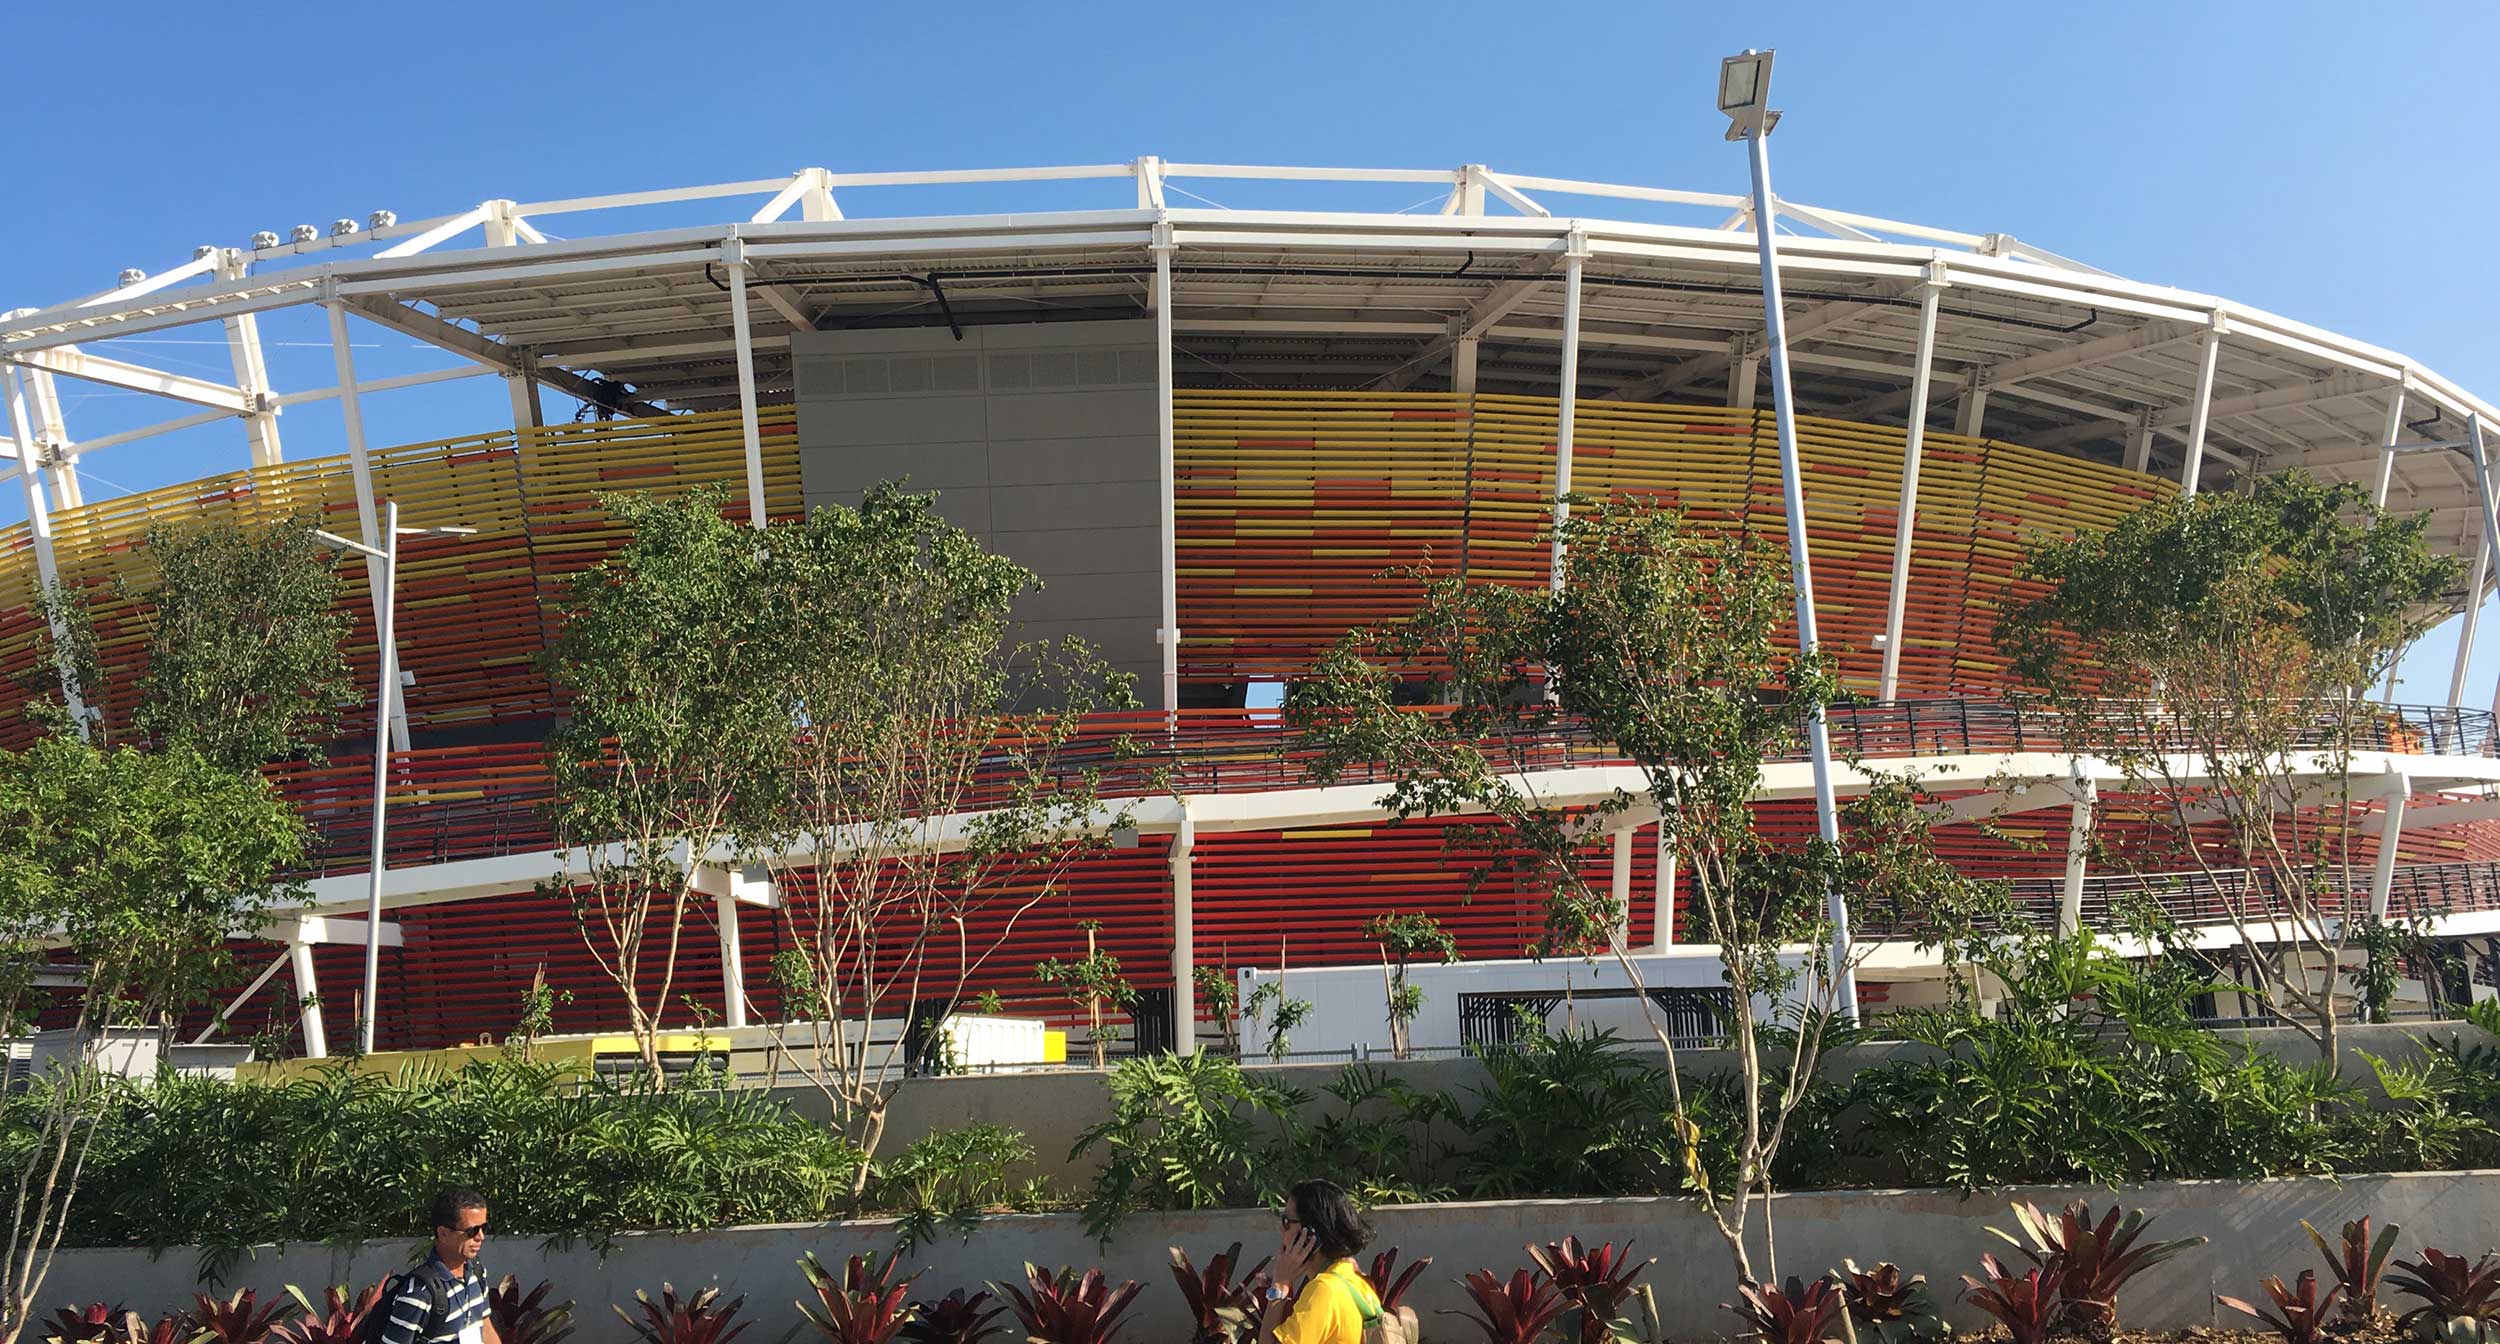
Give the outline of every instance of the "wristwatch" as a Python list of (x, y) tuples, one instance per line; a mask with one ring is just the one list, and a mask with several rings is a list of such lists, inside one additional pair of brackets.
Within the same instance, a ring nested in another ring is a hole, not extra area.
[(1283, 1301), (1290, 1297), (1290, 1291), (1281, 1285), (1270, 1283), (1262, 1289), (1260, 1295), (1263, 1302), (1270, 1303)]

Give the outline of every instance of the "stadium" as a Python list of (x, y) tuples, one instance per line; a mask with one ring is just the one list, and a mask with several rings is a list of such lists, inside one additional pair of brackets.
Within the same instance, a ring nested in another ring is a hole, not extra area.
[[(1369, 968), (1353, 997), (1378, 1016), (1375, 913), (1429, 912), (1455, 933), (1467, 966), (1515, 961), (1542, 922), (1533, 893), (1469, 888), (1431, 822), (1390, 823), (1370, 785), (1313, 786), (1272, 705), (1343, 631), (1399, 614), (1417, 590), (1383, 572), (1426, 562), (1479, 579), (1543, 585), (1555, 560), (1545, 530), (1558, 493), (1648, 497), (1786, 541), (1755, 229), (1777, 228), (1818, 622), (1856, 706), (1834, 712), (1833, 736), (1867, 758), (1918, 766), (1954, 812), (1939, 836), (1966, 871), (2008, 879), (2032, 918), (2072, 929), (2105, 920), (2120, 879), (2088, 870), (2096, 779), (2005, 697), (2011, 677), (1991, 635), (2030, 539), (2109, 527), (2148, 502), (2294, 469), (2361, 484), (2471, 566), (2455, 673), (2445, 702), (2392, 706), (2354, 771), (2378, 778), (2368, 901), (2468, 953), (2451, 1001), (2500, 983), (2500, 768), (2490, 711), (2458, 704), (2491, 567), (2492, 504), (2477, 437), (2492, 404), (2404, 356), (2218, 297), (2119, 277), (2024, 242), (1781, 201), (1761, 220), (1747, 197), (1512, 174), (1188, 164), (1141, 160), (1066, 168), (849, 174), (810, 167), (786, 178), (543, 202), (495, 199), (442, 219), (367, 218), (261, 236), (83, 297), (0, 315), (12, 457), (31, 519), (0, 534), (0, 747), (27, 740), (19, 704), (43, 678), (38, 586), (56, 580), (94, 595), (112, 691), (95, 710), (126, 716), (142, 628), (111, 582), (146, 565), (142, 537), (157, 522), (320, 514), (328, 528), (378, 545), (388, 504), (407, 528), (469, 530), (405, 541), (396, 597), (378, 1031), (385, 1048), (438, 1048), (505, 1031), (535, 976), (572, 993), (565, 1030), (623, 1026), (566, 902), (536, 889), (569, 870), (544, 821), (544, 742), (566, 703), (540, 662), (563, 583), (623, 544), (601, 494), (730, 485), (743, 518), (787, 517), (898, 476), (1048, 585), (1018, 616), (1032, 634), (1082, 634), (1137, 680), (1144, 711), (1088, 728), (1151, 744), (1105, 784), (1136, 799), (1138, 825), (1029, 920), (971, 990), (1044, 1015), (1031, 965), (1083, 949), (1088, 920), (1142, 992), (1126, 1037), (1135, 1049), (1212, 1036), (1192, 970)], [(267, 929), (227, 1017), (301, 1001), (309, 1054), (360, 978), (375, 812), (369, 751), (343, 742), (322, 766), (272, 767), (316, 837), (309, 912)], [(763, 968), (782, 933), (769, 889), (723, 871), (679, 974), (699, 1013), (736, 1029), (774, 1006)], [(127, 441), (233, 421), (231, 467), (166, 489), (85, 502), (79, 462)], [(1678, 886), (1653, 822), (1589, 850), (1590, 880), (1615, 893), (1632, 947), (1680, 949)], [(401, 445), (366, 441), (366, 404), (467, 377), (504, 380), (510, 415)], [(337, 377), (328, 389), (272, 388), (257, 323), (290, 310), (328, 323)], [(164, 397), (164, 422), (81, 440), (61, 412), (64, 379)], [(1933, 1001), (1938, 972), (1905, 944), (1884, 944), (1858, 976), (1864, 1006)], [(152, 367), (137, 339), (180, 329), (227, 345), (233, 382)], [(1554, 993), (1502, 983), (1433, 998), (1451, 1037)], [(359, 379), (353, 335), (378, 328), (440, 350), (437, 370)], [(1621, 766), (1558, 738), (1544, 769), (1557, 796), (1602, 797)], [(348, 566), (357, 678), (379, 677), (379, 570)], [(1802, 760), (1772, 766), (1770, 823), (1804, 837), (1816, 824)], [(973, 188), (997, 210), (897, 215), (880, 204)], [(336, 401), (342, 441), (282, 432), (286, 407)], [(2213, 887), (2183, 878), (2160, 892), (2188, 925), (2217, 923)], [(1289, 192), (1300, 208), (1220, 208), (1199, 194)]]

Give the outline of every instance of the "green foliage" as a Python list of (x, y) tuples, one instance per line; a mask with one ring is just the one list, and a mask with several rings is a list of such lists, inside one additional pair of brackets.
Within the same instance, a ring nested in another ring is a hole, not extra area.
[[(73, 1212), (68, 1244), (238, 1247), (269, 1242), (411, 1236), (426, 1231), (428, 1200), (445, 1184), (467, 1185), (487, 1195), (498, 1227), (517, 1234), (604, 1240), (622, 1231), (819, 1220), (842, 1212), (856, 1152), (837, 1136), (755, 1092), (653, 1091), (641, 1083), (588, 1078), (498, 1054), (451, 1073), (418, 1070), (403, 1081), (332, 1067), (281, 1085), (241, 1085), (177, 1075), (115, 1089), (113, 1117), (89, 1154), (85, 1196)], [(11, 1098), (0, 1153), (22, 1157), (21, 1117), (40, 1097)]]
[(1017, 1177), (1033, 1161), (1034, 1151), (1022, 1133), (992, 1124), (978, 1123), (926, 1135), (876, 1163), (872, 1186), (874, 1204), (899, 1218), (898, 1249), (908, 1251), (950, 1231), (968, 1239), (989, 1212), (1002, 1209), (1023, 1212), (1039, 1208), (1051, 1198), (1046, 1179)]
[(1459, 1119), (1461, 1109), (1447, 1094), (1415, 1087), (1373, 1065), (1347, 1065), (1321, 1091), (1341, 1108), (1286, 1128), (1277, 1164), (1303, 1178), (1329, 1179), (1344, 1187), (1359, 1204), (1416, 1203), (1454, 1198), (1446, 1151), (1449, 1141), (1439, 1136)]
[(1409, 962), (1420, 957), (1444, 963), (1457, 961), (1457, 939), (1427, 913), (1401, 914), (1392, 912), (1373, 917), (1364, 927), (1365, 935), (1380, 945), (1384, 965), (1387, 969), (1386, 1006), (1394, 1054), (1403, 1059), (1409, 1051), (1411, 1023), (1426, 999), (1421, 989), (1408, 981)]
[(1239, 1031), (1240, 1006), (1238, 984), (1228, 967), (1193, 967), (1192, 980), (1202, 1010), (1214, 1016), (1220, 1025), (1224, 1053), (1237, 1056), (1240, 1050)]
[(1282, 1196), (1275, 1167), (1263, 1160), (1265, 1124), (1281, 1123), (1305, 1100), (1301, 1095), (1247, 1075), (1231, 1060), (1197, 1053), (1123, 1060), (1109, 1075), (1112, 1116), (1082, 1132), (1070, 1153), (1071, 1161), (1100, 1149), (1102, 1164), (1082, 1207), (1090, 1233), (1107, 1242), (1121, 1217), (1137, 1210), (1227, 1208), (1267, 1203)]
[(1243, 1019), (1255, 1022), (1265, 1015), (1267, 1038), (1263, 1049), (1271, 1061), (1281, 1062), (1291, 1050), (1290, 1033), (1308, 1019), (1315, 1008), (1311, 1001), (1286, 996), (1281, 976), (1277, 980), (1266, 981), (1256, 986), (1243, 1009)]
[(1656, 1193), (1674, 1188), (1682, 1152), (1660, 1100), (1669, 1090), (1665, 1073), (1631, 1055), (1610, 1032), (1534, 1036), (1516, 1047), (1483, 1055), (1487, 1083), (1462, 1123), (1473, 1144), (1460, 1166), (1460, 1183), (1477, 1197), (1591, 1196)]
[[(2219, 883), (2225, 911), (2236, 926), (2271, 922), (2285, 927), (2294, 957), (2250, 959), (2254, 991), (2314, 1040), (2323, 1060), (2337, 1057), (2338, 970), (2354, 933), (2375, 948), (2387, 933), (2366, 930), (2365, 882), (2357, 881), (2367, 782), (2353, 778), (2354, 753), (2391, 731), (2365, 693), (2442, 609), (2457, 563), (2430, 551), (2421, 517), (2400, 519), (2373, 505), (2358, 483), (2323, 484), (2295, 471), (2261, 478), (2252, 493), (2211, 492), (2149, 505), (2113, 528), (2038, 543), (2020, 577), (2039, 589), (2007, 612), (1995, 635), (2021, 682), (2036, 691), (2070, 752), (2115, 764), (2121, 778), (2103, 786), (2137, 799), (2146, 819), (2122, 846), (2103, 846), (2102, 863), (2142, 873), (2245, 869), (2249, 880)], [(2364, 1002), (2382, 1013), (2391, 989), (2382, 952), (2364, 975)]]
[(1087, 953), (1080, 959), (1064, 962), (1054, 958), (1036, 964), (1033, 975), (1042, 983), (1060, 987), (1073, 1005), (1086, 1012), (1092, 1025), (1090, 1042), (1096, 1068), (1104, 1067), (1105, 1046), (1100, 1017), (1104, 1007), (1128, 1007), (1135, 1002), (1135, 990), (1124, 978), (1118, 957), (1096, 947), (1094, 934), (1100, 929), (1099, 921), (1080, 921), (1079, 927), (1087, 936)]

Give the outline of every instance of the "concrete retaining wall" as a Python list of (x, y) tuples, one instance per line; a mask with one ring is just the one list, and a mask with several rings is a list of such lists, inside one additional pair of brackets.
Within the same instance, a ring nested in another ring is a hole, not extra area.
[[(2170, 1329), (2215, 1323), (2214, 1291), (2250, 1296), (2261, 1273), (2290, 1274), (2316, 1260), (2297, 1220), (2329, 1228), (2362, 1214), (2401, 1225), (2404, 1258), (2426, 1244), (2471, 1255), (2500, 1244), (2500, 1171), (2231, 1183), (2183, 1182), (2124, 1188), (2117, 1197), (2159, 1215), (2154, 1231), (2165, 1237), (2204, 1234), (2210, 1244), (2148, 1272), (2120, 1299), (2122, 1321), (2135, 1328)], [(1503, 1270), (1526, 1263), (1522, 1244), (1575, 1234), (1588, 1241), (1631, 1242), (1658, 1263), (1649, 1273), (1669, 1333), (1681, 1339), (1731, 1334), (1729, 1256), (1705, 1216), (1680, 1199), (1508, 1201), (1378, 1209), (1375, 1244), (1435, 1257), (1411, 1300), (1425, 1315), (1427, 1335), (1446, 1341), (1472, 1338), (1472, 1327), (1436, 1312), (1460, 1305), (1457, 1276), (1481, 1265)], [(553, 1280), (560, 1294), (580, 1301), (581, 1344), (605, 1344), (628, 1337), (608, 1305), (670, 1280), (682, 1289), (714, 1283), (747, 1296), (765, 1342), (798, 1320), (791, 1302), (804, 1289), (792, 1262), (811, 1249), (827, 1260), (892, 1244), (892, 1226), (882, 1222), (752, 1228), (623, 1238), (604, 1258), (585, 1246), (553, 1250), (526, 1240), (499, 1240), (487, 1249), (490, 1270)], [(1073, 1215), (1008, 1216), (987, 1221), (969, 1241), (948, 1240), (922, 1249), (912, 1262), (926, 1268), (921, 1287), (935, 1292), (1015, 1275), (1021, 1263), (1096, 1265), (1147, 1285), (1132, 1315), (1131, 1344), (1185, 1340), (1185, 1319), (1164, 1250), (1177, 1244), (1199, 1261), (1236, 1239), (1264, 1254), (1278, 1235), (1272, 1214), (1253, 1211), (1138, 1215), (1107, 1249), (1098, 1249)], [(1864, 1265), (1888, 1258), (1927, 1276), (1945, 1300), (1984, 1251), (2005, 1249), (1984, 1228), (2010, 1225), (2005, 1205), (2017, 1196), (2052, 1205), (2083, 1193), (2100, 1206), (2110, 1192), (2040, 1188), (1964, 1199), (1935, 1191), (1859, 1191), (1785, 1195), (1774, 1201), (1780, 1274), (1815, 1275), (1849, 1257)], [(107, 1300), (153, 1313), (181, 1301), (197, 1285), (195, 1252), (66, 1251), (42, 1294), (45, 1302)], [(410, 1262), (410, 1245), (373, 1243), (353, 1248), (305, 1246), (266, 1250), (232, 1268), (226, 1282), (274, 1293), (287, 1283), (370, 1282)], [(1957, 1303), (1950, 1312), (1961, 1328), (1980, 1328), (1985, 1318)]]

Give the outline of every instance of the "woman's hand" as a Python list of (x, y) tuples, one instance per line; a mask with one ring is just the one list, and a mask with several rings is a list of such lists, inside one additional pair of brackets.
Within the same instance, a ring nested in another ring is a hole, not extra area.
[(1297, 1223), (1288, 1225), (1284, 1233), (1280, 1250), (1271, 1271), (1274, 1281), (1280, 1285), (1290, 1287), (1319, 1268), (1319, 1251), (1316, 1238)]

